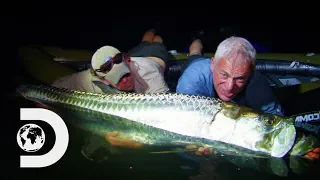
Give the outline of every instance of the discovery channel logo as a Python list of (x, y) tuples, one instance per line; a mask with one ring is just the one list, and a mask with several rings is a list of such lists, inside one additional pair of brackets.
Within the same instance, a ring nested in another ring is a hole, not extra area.
[[(40, 108), (20, 108), (20, 120), (24, 120), (43, 121), (49, 124), (52, 128), (55, 134), (55, 141), (53, 146), (50, 151), (43, 155), (26, 155), (20, 156), (20, 168), (38, 168), (50, 166), (60, 160), (65, 153), (67, 149), (69, 141), (69, 135), (67, 127), (65, 123), (61, 117), (55, 113), (49, 110)], [(41, 149), (45, 142), (45, 133), (41, 127), (35, 124), (28, 123), (24, 125), (18, 130), (17, 137), (17, 143), (21, 149), (27, 152), (35, 152)]]

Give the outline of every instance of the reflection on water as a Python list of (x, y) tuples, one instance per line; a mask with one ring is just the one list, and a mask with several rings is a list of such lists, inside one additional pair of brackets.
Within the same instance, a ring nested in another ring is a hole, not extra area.
[[(72, 173), (72, 179), (102, 179), (100, 178), (123, 179), (131, 178), (138, 179), (190, 179), (194, 180), (215, 179), (223, 179), (227, 180), (242, 177), (246, 177), (246, 179), (283, 179), (302, 178), (306, 176), (311, 176), (305, 171), (301, 175), (294, 173), (290, 167), (290, 163), (293, 164), (296, 172), (303, 171), (298, 167), (303, 167), (300, 159), (296, 159), (292, 161), (285, 162), (280, 159), (259, 159), (228, 156), (222, 156), (218, 155), (210, 157), (204, 156), (198, 156), (190, 152), (165, 154), (152, 154), (129, 151), (125, 151), (125, 153), (111, 153), (106, 150), (102, 151), (108, 158), (104, 161), (98, 163), (86, 159), (80, 152), (83, 145), (88, 134), (79, 129), (69, 126), (70, 132), (70, 143), (68, 151), (63, 159), (54, 165), (55, 177), (63, 177), (66, 175), (70, 176)], [(320, 166), (307, 167), (310, 172), (315, 173), (315, 168)]]
[[(24, 176), (35, 174), (37, 174), (37, 178), (41, 179), (50, 177), (50, 179), (62, 179), (66, 178), (79, 180), (84, 179), (96, 180), (107, 179), (127, 179), (131, 178), (136, 179), (180, 179), (205, 180), (220, 179), (231, 180), (235, 178), (244, 177), (247, 179), (260, 179), (284, 179), (284, 178), (271, 174), (250, 169), (251, 168), (240, 168), (234, 164), (226, 160), (222, 157), (209, 158), (199, 157), (189, 153), (184, 153), (189, 155), (193, 160), (174, 154), (151, 154), (129, 153), (127, 152), (123, 154), (108, 154), (108, 160), (97, 163), (90, 161), (83, 156), (80, 151), (84, 143), (84, 134), (81, 130), (70, 127), (70, 143), (67, 151), (64, 157), (55, 164), (48, 168), (34, 170), (30, 169), (25, 170)], [(315, 167), (309, 170), (313, 173), (311, 174), (306, 173), (302, 175), (295, 174), (291, 172), (289, 174), (285, 179), (300, 179), (309, 176), (315, 176)]]
[(288, 174), (281, 176), (285, 174), (278, 173), (287, 171), (283, 169), (285, 167), (279, 167), (278, 164), (266, 163), (265, 164), (261, 163), (260, 165), (250, 167), (246, 165), (237, 165), (229, 163), (228, 160), (222, 160), (222, 158), (218, 159), (212, 159), (205, 161), (201, 161), (199, 170), (199, 174), (190, 178), (202, 180), (205, 179), (224, 179), (229, 180), (241, 177), (246, 177), (246, 179), (260, 179), (258, 180), (267, 179), (297, 179), (304, 178), (310, 176), (316, 176), (316, 169), (319, 169), (319, 165), (312, 167), (309, 166), (309, 168), (314, 168), (308, 171), (304, 171), (304, 173), (299, 174), (297, 171), (293, 173), (293, 169), (288, 169)]
[[(115, 179), (183, 179), (202, 180), (206, 179), (229, 180), (237, 178), (256, 179), (262, 180), (265, 179), (298, 179), (319, 176), (317, 171), (320, 167), (319, 163), (312, 166), (306, 166), (305, 161), (301, 159), (296, 159), (288, 161), (278, 161), (267, 159), (254, 159), (240, 157), (228, 156), (223, 156), (217, 155), (212, 157), (202, 156), (198, 156), (193, 153), (188, 152), (182, 153), (160, 154), (153, 154), (127, 151), (124, 153), (111, 153), (106, 150), (102, 151), (107, 157), (104, 161), (98, 162), (90, 161), (82, 155), (81, 150), (89, 134), (68, 124), (70, 136), (69, 146), (66, 153), (60, 161), (53, 165), (47, 168), (37, 169), (24, 169), (17, 175), (25, 179), (53, 179), (75, 179), (80, 180), (84, 179), (88, 180)], [(285, 174), (285, 178), (280, 176)], [(36, 178), (33, 174), (37, 174)]]

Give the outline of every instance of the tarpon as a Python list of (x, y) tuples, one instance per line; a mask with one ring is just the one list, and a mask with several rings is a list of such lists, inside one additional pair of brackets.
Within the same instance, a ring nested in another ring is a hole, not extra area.
[(21, 85), (16, 91), (27, 99), (45, 104), (54, 107), (60, 107), (74, 113), (68, 113), (75, 115), (78, 113), (82, 116), (92, 116), (84, 121), (78, 120), (74, 118), (70, 122), (84, 129), (100, 135), (104, 134), (111, 131), (117, 131), (124, 132), (125, 138), (129, 138), (148, 146), (168, 146), (178, 144), (199, 144), (223, 151), (229, 145), (240, 148), (244, 150), (263, 154), (273, 157), (283, 157), (290, 151), (294, 144), (296, 136), (296, 131), (294, 125), (294, 119), (270, 114), (261, 113), (248, 108), (214, 98), (205, 97), (174, 93), (154, 94), (137, 94), (133, 93), (101, 94), (70, 90), (50, 86), (38, 85)]

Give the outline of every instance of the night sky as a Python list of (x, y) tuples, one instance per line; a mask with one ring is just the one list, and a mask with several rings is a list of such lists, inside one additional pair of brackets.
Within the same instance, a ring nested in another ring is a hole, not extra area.
[[(4, 62), (9, 68), (5, 69), (4, 74), (11, 75), (19, 74), (20, 69), (16, 56), (16, 51), (19, 46), (32, 44), (77, 49), (87, 49), (93, 52), (99, 48), (106, 45), (111, 45), (124, 52), (132, 48), (140, 42), (143, 34), (147, 30), (153, 28), (161, 35), (168, 50), (176, 50), (179, 52), (186, 52), (191, 42), (193, 37), (201, 31), (204, 33), (202, 37), (205, 53), (209, 52), (214, 53), (218, 44), (227, 37), (234, 35), (245, 37), (253, 43), (259, 52), (261, 48), (268, 52), (291, 53), (319, 53), (320, 29), (318, 25), (314, 23), (316, 16), (311, 17), (305, 16), (277, 16), (253, 16), (209, 16), (208, 13), (200, 13), (196, 10), (186, 10), (182, 13), (177, 12), (178, 16), (137, 16), (131, 15), (129, 11), (130, 16), (119, 15), (107, 16), (34, 16), (2, 16), (1, 19), (4, 26), (2, 26), (3, 37), (2, 41), (6, 49), (2, 55)], [(10, 78), (3, 79), (10, 84), (14, 81)]]
[(320, 29), (310, 17), (290, 17), (292, 16), (281, 17), (237, 16), (219, 17), (203, 15), (194, 16), (188, 15), (187, 10), (186, 15), (172, 16), (77, 16), (58, 16), (46, 17), (36, 16), (12, 17), (6, 19), (9, 25), (10, 43), (15, 47), (26, 44), (39, 44), (69, 48), (81, 48), (95, 50), (105, 45), (112, 45), (123, 51), (127, 51), (140, 41), (143, 33), (148, 29), (155, 28), (163, 38), (166, 46), (170, 49), (175, 49), (181, 52), (189, 46), (192, 37), (198, 32), (204, 30), (203, 41), (206, 52), (214, 52), (217, 44), (230, 35), (236, 35), (246, 37), (253, 43), (266, 48), (271, 52), (298, 52), (302, 53), (313, 52), (319, 52), (319, 48), (315, 45), (320, 39), (318, 33)]

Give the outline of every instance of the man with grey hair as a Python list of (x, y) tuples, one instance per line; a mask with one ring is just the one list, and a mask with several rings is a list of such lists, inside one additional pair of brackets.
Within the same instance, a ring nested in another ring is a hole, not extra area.
[(283, 111), (281, 106), (276, 97), (275, 97), (269, 84), (262, 74), (255, 70), (256, 50), (249, 41), (243, 38), (233, 36), (226, 39), (218, 45), (215, 56), (211, 58), (202, 56), (202, 44), (199, 39), (194, 41), (189, 48), (189, 62), (190, 62), (179, 79), (176, 92), (186, 94), (220, 98), (221, 100), (233, 102), (253, 109), (261, 112), (279, 115), (283, 116)]
[[(262, 74), (255, 70), (256, 50), (249, 41), (243, 38), (234, 36), (226, 39), (218, 45), (215, 56), (211, 58), (202, 56), (202, 44), (199, 39), (194, 41), (189, 48), (189, 64), (178, 81), (176, 92), (193, 95), (200, 95), (210, 97), (217, 97), (224, 101), (228, 101), (251, 108), (258, 111), (283, 116), (283, 110), (277, 99), (273, 94), (272, 90), (269, 84)], [(320, 148), (316, 147), (311, 151), (306, 152), (305, 157), (309, 159), (320, 159)], [(209, 154), (213, 151), (209, 148), (200, 148), (195, 154)], [(307, 138), (302, 131), (297, 137), (302, 138)], [(196, 148), (192, 145), (185, 148)]]

